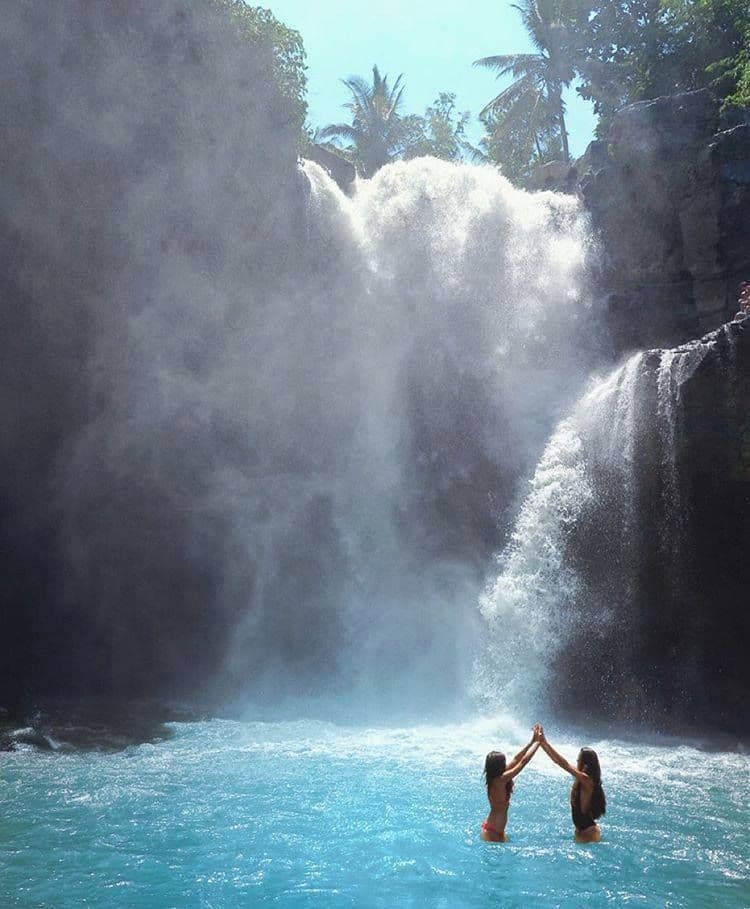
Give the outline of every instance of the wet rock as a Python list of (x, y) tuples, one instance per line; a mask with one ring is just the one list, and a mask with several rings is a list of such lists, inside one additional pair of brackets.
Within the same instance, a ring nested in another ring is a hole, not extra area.
[(533, 177), (529, 187), (579, 193), (585, 202), (601, 240), (603, 264), (599, 282), (608, 310), (608, 319), (616, 351), (677, 345), (718, 327), (733, 315), (741, 281), (750, 279), (750, 110), (719, 111), (719, 103), (705, 90), (631, 104), (616, 115), (607, 142), (598, 140), (567, 170), (560, 165), (549, 165)]
[(750, 569), (747, 548), (750, 537), (750, 320), (730, 323), (677, 351), (646, 351), (633, 400), (633, 455), (627, 470), (627, 494), (613, 487), (606, 457), (591, 468), (595, 495), (568, 537), (568, 557), (576, 567), (580, 584), (576, 605), (580, 615), (557, 663), (556, 706), (573, 720), (615, 721), (621, 724), (679, 732), (700, 728), (747, 736), (750, 730), (746, 706), (750, 693), (750, 665), (745, 651), (750, 634), (750, 614), (747, 610)]
[(31, 749), (47, 752), (60, 752), (89, 751), (116, 752), (132, 746), (148, 743), (153, 744), (171, 738), (174, 732), (166, 723), (195, 720), (200, 714), (186, 708), (154, 702), (99, 700), (89, 698), (75, 701), (62, 699), (48, 702), (42, 707), (0, 717), (0, 751)]
[(306, 157), (323, 167), (342, 190), (348, 193), (356, 177), (356, 171), (353, 164), (325, 147), (311, 142), (306, 152)]

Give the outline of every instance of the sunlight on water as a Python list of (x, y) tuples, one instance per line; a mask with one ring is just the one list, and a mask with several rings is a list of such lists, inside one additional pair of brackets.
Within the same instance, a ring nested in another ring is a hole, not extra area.
[[(567, 798), (568, 778), (539, 753), (519, 779), (511, 802), (508, 845), (484, 844), (477, 835), (487, 807), (480, 774), (485, 752), (494, 746), (512, 751), (523, 743), (524, 730), (509, 719), (454, 726), (389, 729), (343, 728), (321, 723), (262, 724), (221, 721), (173, 725), (174, 738), (158, 744), (137, 746), (115, 755), (19, 752), (0, 755), (1, 843), (0, 906), (207, 907), (274, 905), (297, 906), (596, 906), (745, 907), (750, 905), (750, 855), (746, 790), (750, 758), (742, 754), (701, 752), (689, 747), (592, 742), (600, 754), (609, 809), (602, 821), (603, 843), (585, 847), (573, 843)], [(572, 758), (578, 746), (553, 737), (562, 752)]]

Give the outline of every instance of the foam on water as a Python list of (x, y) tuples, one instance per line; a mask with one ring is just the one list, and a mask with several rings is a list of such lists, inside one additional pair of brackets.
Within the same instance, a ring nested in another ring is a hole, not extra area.
[[(742, 754), (701, 752), (686, 746), (591, 742), (600, 754), (608, 800), (601, 845), (582, 847), (573, 843), (567, 798), (569, 779), (540, 753), (518, 779), (511, 805), (508, 845), (484, 844), (477, 835), (487, 807), (481, 772), (485, 751), (499, 747), (513, 753), (526, 738), (520, 725), (509, 717), (449, 726), (354, 728), (307, 722), (277, 724), (216, 721), (175, 726), (173, 740), (135, 747), (116, 755), (15, 753), (0, 755), (0, 798), (2, 802), (0, 904), (10, 907), (226, 907), (251, 905), (384, 907), (434, 905), (450, 907), (543, 905), (561, 907), (637, 905), (651, 907), (747, 907), (749, 867), (745, 789), (750, 759)], [(571, 759), (580, 745), (549, 729), (550, 739)]]

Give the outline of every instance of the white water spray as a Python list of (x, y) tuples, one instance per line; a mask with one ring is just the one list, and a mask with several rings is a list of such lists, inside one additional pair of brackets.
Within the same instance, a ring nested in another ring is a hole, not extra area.
[[(510, 543), (500, 557), (501, 572), (481, 603), (489, 640), (476, 668), (475, 693), (513, 709), (537, 708), (549, 698), (555, 659), (574, 635), (588, 640), (589, 654), (579, 645), (579, 662), (589, 664), (601, 629), (617, 625), (627, 635), (627, 624), (641, 607), (636, 601), (646, 556), (650, 571), (663, 571), (659, 582), (672, 598), (679, 579), (678, 555), (685, 550), (686, 506), (681, 493), (677, 455), (680, 443), (683, 389), (716, 341), (703, 339), (675, 349), (636, 354), (605, 379), (596, 380), (551, 437), (532, 480), (530, 492), (520, 510)], [(661, 555), (658, 563), (640, 548), (652, 537)], [(576, 565), (581, 558), (588, 565), (582, 575)], [(596, 537), (603, 530), (607, 540)]]
[(474, 689), (476, 695), (522, 711), (539, 705), (551, 680), (551, 662), (568, 637), (573, 623), (581, 619), (578, 577), (565, 552), (568, 535), (586, 508), (592, 505), (596, 492), (590, 468), (591, 458), (606, 466), (612, 483), (618, 487), (627, 521), (633, 518), (632, 468), (634, 455), (639, 385), (642, 380), (642, 354), (636, 354), (604, 380), (596, 380), (576, 405), (571, 415), (560, 423), (548, 442), (530, 485), (532, 489), (523, 503), (508, 547), (499, 558), (501, 572), (481, 602), (481, 610), (488, 627), (488, 643), (476, 669)]

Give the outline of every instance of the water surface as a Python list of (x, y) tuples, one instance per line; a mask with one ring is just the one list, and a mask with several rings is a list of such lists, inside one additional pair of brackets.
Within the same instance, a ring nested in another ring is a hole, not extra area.
[[(0, 755), (0, 904), (4, 907), (156, 907), (309, 906), (568, 907), (624, 905), (656, 907), (750, 907), (750, 816), (746, 795), (750, 756), (734, 753), (705, 753), (688, 746), (633, 745), (615, 741), (588, 742), (599, 750), (609, 805), (600, 845), (575, 845), (567, 805), (568, 777), (540, 753), (518, 779), (510, 810), (508, 845), (481, 843), (478, 829), (487, 809), (481, 774), (484, 752), (494, 747), (514, 752), (523, 742), (523, 730), (510, 721), (395, 729), (346, 728), (317, 722), (253, 723), (218, 721), (173, 724), (173, 739), (131, 747), (118, 753), (17, 751)], [(552, 738), (571, 759), (580, 744)]]

